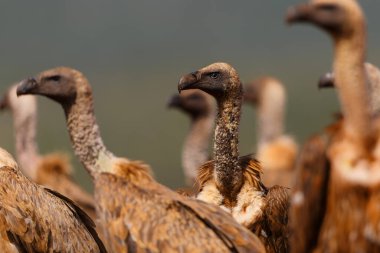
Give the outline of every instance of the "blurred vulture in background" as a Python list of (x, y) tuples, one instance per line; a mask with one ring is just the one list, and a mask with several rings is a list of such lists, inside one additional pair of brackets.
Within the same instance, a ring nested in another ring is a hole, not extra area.
[(292, 137), (284, 133), (286, 102), (286, 92), (283, 84), (278, 80), (272, 77), (263, 77), (246, 84), (244, 96), (244, 101), (251, 104), (257, 108), (257, 136), (258, 140), (256, 157), (260, 162), (263, 168), (263, 181), (267, 186), (279, 185), (288, 187), (292, 186), (295, 162), (297, 157), (298, 146)]
[(168, 103), (169, 108), (176, 108), (184, 112), (191, 119), (190, 128), (184, 143), (182, 153), (182, 165), (184, 172), (187, 186), (192, 187), (196, 184), (196, 179), (198, 170), (205, 162), (209, 160), (210, 155), (209, 148), (214, 126), (216, 114), (216, 106), (214, 100), (211, 96), (204, 92), (196, 90), (185, 91), (180, 94), (176, 94), (171, 97)]
[[(371, 100), (367, 75), (365, 70), (366, 46), (366, 24), (364, 16), (358, 2), (354, 0), (315, 0), (308, 3), (295, 6), (289, 9), (286, 20), (291, 23), (308, 22), (322, 29), (332, 37), (334, 45), (334, 61), (333, 65), (334, 79), (342, 109), (343, 121), (335, 128), (324, 153), (328, 162), (325, 167), (321, 166), (320, 170), (329, 170), (327, 189), (317, 188), (313, 191), (322, 194), (326, 189), (325, 210), (314, 216), (310, 216), (309, 225), (316, 221), (315, 216), (323, 216), (318, 225), (314, 227), (294, 226), (293, 230), (304, 229), (295, 234), (309, 236), (311, 229), (313, 234), (304, 249), (297, 249), (297, 243), (302, 241), (302, 236), (293, 241), (294, 252), (380, 252), (380, 175), (379, 168), (380, 164), (379, 145), (379, 117), (372, 117)], [(308, 215), (306, 202), (310, 201), (307, 189), (299, 191), (293, 198), (293, 203), (305, 208), (304, 214)], [(321, 203), (312, 203), (317, 207)], [(297, 219), (296, 224), (302, 222)]]

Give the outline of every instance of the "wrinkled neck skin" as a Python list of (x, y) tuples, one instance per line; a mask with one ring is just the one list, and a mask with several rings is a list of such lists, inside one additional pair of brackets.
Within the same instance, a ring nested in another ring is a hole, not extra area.
[(228, 96), (218, 99), (218, 113), (216, 123), (214, 146), (215, 174), (214, 175), (218, 189), (224, 196), (233, 200), (235, 199), (243, 183), (243, 172), (238, 163), (239, 152), (238, 147), (238, 133), (240, 120), (242, 100), (242, 90), (240, 86), (240, 89), (236, 91), (231, 91)]
[(209, 157), (209, 153), (208, 149), (214, 125), (215, 117), (215, 112), (209, 114), (200, 116), (196, 118), (192, 119), (190, 130), (187, 136), (183, 147), (182, 158), (182, 162), (186, 179), (187, 185), (192, 186), (195, 182), (197, 175), (198, 168), (207, 161)]
[[(16, 146), (16, 154), (20, 167), (25, 175), (31, 179), (36, 179), (36, 174), (37, 164), (39, 159), (38, 148), (36, 141), (37, 110), (36, 100), (33, 96), (33, 99), (29, 97), (29, 98), (24, 101), (20, 101), (16, 107), (12, 108), (14, 130)], [(17, 99), (24, 99), (22, 97)]]
[(75, 153), (91, 176), (93, 176), (97, 173), (104, 172), (108, 172), (112, 173), (110, 164), (115, 155), (108, 151), (103, 143), (100, 132), (94, 113), (92, 95), (90, 94), (78, 94), (76, 99), (71, 105), (64, 105), (65, 115), (66, 113), (67, 126)]
[(267, 90), (271, 88), (269, 86), (263, 93), (258, 106), (258, 122), (257, 120), (258, 128), (258, 148), (266, 144), (271, 142), (282, 135), (283, 135), (284, 131), (284, 126), (285, 100), (285, 93), (281, 90)]
[(365, 29), (363, 28), (363, 33), (357, 33), (350, 38), (336, 40), (334, 68), (336, 84), (337, 86), (342, 109), (345, 119), (345, 133), (352, 139), (354, 143), (358, 145), (364, 154), (368, 152), (371, 147), (372, 126), (370, 120), (370, 107), (368, 99), (369, 98), (367, 81), (365, 71), (364, 63), (366, 55), (366, 39)]

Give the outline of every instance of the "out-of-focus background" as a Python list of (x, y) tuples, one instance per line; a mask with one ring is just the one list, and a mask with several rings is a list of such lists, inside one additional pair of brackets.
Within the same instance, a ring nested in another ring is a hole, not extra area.
[[(332, 57), (331, 39), (315, 28), (307, 25), (290, 27), (283, 22), (286, 8), (301, 1), (289, 0), (252, 0), (248, 1), (210, 0), (201, 1), (155, 0), (126, 1), (122, 0), (53, 1), (47, 0), (31, 1), (5, 0), (0, 2), (0, 91), (4, 92), (9, 84), (47, 69), (62, 65), (73, 67), (85, 73), (94, 88), (95, 110), (105, 143), (117, 155), (143, 160), (152, 165), (157, 179), (168, 186), (175, 188), (183, 185), (180, 155), (183, 139), (188, 129), (189, 121), (182, 113), (165, 108), (170, 95), (177, 92), (177, 83), (181, 75), (217, 61), (224, 61), (232, 64), (238, 71), (243, 82), (264, 75), (273, 75), (284, 82), (288, 91), (287, 130), (302, 143), (308, 136), (318, 131), (332, 120), (332, 114), (339, 109), (334, 90), (318, 91), (317, 82), (320, 75), (330, 69)], [(87, 189), (91, 190), (90, 180), (73, 154), (65, 125), (64, 116), (60, 107), (47, 99), (39, 97), (39, 120), (38, 139), (41, 153), (60, 151), (69, 153), (75, 165), (75, 176)], [(367, 16), (369, 45), (368, 60), (375, 64), (380, 64), (380, 15), (380, 0), (368, 0), (360, 2)], [(255, 151), (255, 114), (252, 108), (245, 105), (242, 118), (240, 140), (240, 153), (245, 154)], [(0, 116), (0, 145), (10, 151), (14, 150), (11, 118), (9, 113)]]

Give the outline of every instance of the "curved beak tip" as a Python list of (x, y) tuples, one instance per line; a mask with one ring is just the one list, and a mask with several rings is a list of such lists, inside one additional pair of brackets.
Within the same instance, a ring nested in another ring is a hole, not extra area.
[(178, 106), (180, 102), (180, 98), (178, 94), (175, 94), (171, 96), (167, 102), (167, 108), (172, 108)]
[(296, 9), (293, 5), (292, 7), (289, 7), (286, 13), (285, 20), (285, 22), (289, 25), (290, 25), (294, 22), (296, 14)]
[(33, 78), (29, 78), (20, 82), (20, 83), (17, 88), (16, 92), (17, 96), (19, 96), (31, 93), (32, 89), (36, 87), (37, 83), (35, 79)]

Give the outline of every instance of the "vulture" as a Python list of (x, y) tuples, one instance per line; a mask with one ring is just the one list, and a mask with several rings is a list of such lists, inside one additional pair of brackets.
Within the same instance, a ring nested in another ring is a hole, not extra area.
[(92, 219), (95, 219), (95, 206), (92, 196), (79, 187), (74, 181), (71, 175), (71, 166), (68, 160), (67, 156), (58, 153), (41, 156), (38, 152), (38, 147), (36, 139), (37, 105), (36, 96), (26, 96), (18, 98), (16, 94), (17, 84), (10, 87), (0, 102), (0, 110), (11, 110), (13, 118), (13, 125), (15, 133), (16, 153), (17, 159), (20, 165), (23, 174), (33, 181), (68, 197), (81, 207)]
[(17, 164), (9, 153), (0, 148), (0, 179), (1, 183), (0, 190), (0, 232), (2, 240), (7, 240), (16, 246), (19, 252), (107, 252), (97, 234), (94, 228), (95, 226), (92, 220), (72, 201), (61, 194), (38, 185), (27, 178), (21, 173)]
[(67, 126), (75, 153), (93, 179), (97, 217), (107, 248), (111, 252), (264, 252), (265, 248), (257, 237), (248, 230), (239, 224), (228, 214), (216, 206), (182, 196), (172, 191), (155, 181), (151, 175), (149, 166), (140, 161), (117, 157), (107, 149), (102, 140), (94, 112), (92, 89), (86, 77), (81, 72), (64, 66), (44, 71), (33, 78), (24, 79), (17, 89), (17, 95), (34, 94), (45, 96), (61, 104), (65, 113)]
[(200, 188), (197, 198), (206, 202), (216, 204), (229, 213), (241, 224), (248, 228), (262, 239), (266, 247), (267, 252), (288, 252), (288, 242), (287, 215), (289, 204), (288, 193), (284, 187), (276, 186), (269, 188), (265, 187), (261, 180), (262, 169), (259, 162), (248, 156), (239, 157), (238, 142), (239, 127), (243, 94), (243, 88), (236, 70), (227, 63), (215, 63), (181, 77), (178, 86), (179, 91), (194, 89), (199, 89), (213, 96), (216, 100), (218, 107), (214, 140), (214, 159), (206, 163), (199, 169), (198, 180)]
[(325, 153), (329, 164), (329, 172), (324, 215), (319, 225), (320, 229), (313, 239), (315, 245), (308, 251), (321, 252), (380, 252), (380, 158), (378, 138), (379, 134), (379, 117), (374, 117), (371, 108), (371, 99), (369, 93), (369, 86), (365, 69), (366, 47), (366, 24), (364, 15), (357, 1), (353, 0), (313, 0), (308, 3), (296, 5), (288, 10), (287, 21), (291, 23), (308, 22), (324, 30), (333, 39), (334, 53), (333, 69), (334, 79), (342, 110), (343, 118), (339, 127), (335, 129)]
[(263, 177), (263, 181), (267, 186), (279, 185), (291, 187), (294, 173), (294, 168), (298, 150), (298, 146), (292, 136), (284, 134), (284, 121), (286, 102), (286, 92), (283, 84), (275, 78), (267, 76), (253, 81), (246, 85), (244, 95), (244, 102), (252, 105), (257, 108), (257, 125), (258, 133), (257, 158), (260, 162), (264, 170)]
[(193, 187), (196, 183), (197, 171), (200, 166), (209, 160), (209, 147), (210, 141), (213, 131), (216, 113), (216, 106), (211, 96), (204, 92), (197, 90), (190, 90), (179, 94), (175, 94), (169, 99), (168, 106), (171, 108), (176, 108), (188, 115), (191, 121), (190, 125), (190, 129), (187, 135), (183, 146), (182, 155), (182, 165), (186, 179), (186, 183), (188, 187)]

